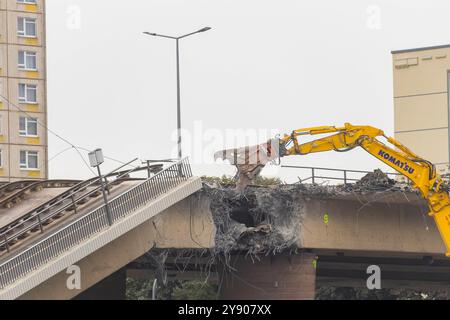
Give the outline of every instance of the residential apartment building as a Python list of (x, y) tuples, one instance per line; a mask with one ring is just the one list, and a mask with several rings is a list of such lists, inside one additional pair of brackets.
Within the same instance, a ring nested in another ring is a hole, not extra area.
[(395, 106), (395, 134), (396, 138), (420, 156), (434, 163), (437, 167), (440, 173), (448, 173), (450, 154), (449, 144), (450, 140), (449, 121), (449, 115), (450, 101), (449, 97), (450, 73), (450, 45), (439, 46), (393, 51), (394, 96)]
[(0, 181), (12, 181), (34, 179), (46, 179), (48, 175), (48, 148), (46, 124), (47, 120), (46, 91), (46, 50), (45, 27), (45, 0), (0, 0)]

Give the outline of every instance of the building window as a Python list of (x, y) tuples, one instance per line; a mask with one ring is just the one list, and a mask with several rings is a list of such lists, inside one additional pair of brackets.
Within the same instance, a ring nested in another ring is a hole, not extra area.
[(22, 51), (19, 51), (18, 61), (18, 65), (19, 69), (24, 70), (36, 71), (37, 69), (37, 56), (36, 52), (24, 51), (20, 50)]
[(4, 167), (3, 166), (3, 151), (4, 150), (0, 149), (0, 168)]
[(25, 84), (19, 84), (19, 102), (24, 103), (37, 103), (37, 85)]
[(31, 37), (35, 38), (37, 36), (37, 32), (36, 19), (30, 18), (19, 17), (18, 20), (18, 35), (20, 36), (27, 37)]
[(20, 4), (37, 4), (36, 0), (18, 0), (16, 1)]
[(19, 134), (20, 136), (33, 137), (37, 137), (38, 135), (37, 129), (38, 123), (38, 122), (37, 118), (33, 118), (21, 117), (19, 119)]
[(25, 170), (29, 170), (29, 169), (33, 170), (38, 169), (38, 152), (36, 151), (22, 151), (24, 150), (20, 151), (20, 168)]

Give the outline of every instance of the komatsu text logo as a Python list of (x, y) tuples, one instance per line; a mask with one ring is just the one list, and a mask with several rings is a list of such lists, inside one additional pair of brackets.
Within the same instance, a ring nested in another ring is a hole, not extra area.
[(415, 169), (411, 167), (405, 162), (403, 162), (397, 159), (393, 156), (392, 156), (388, 153), (387, 153), (382, 150), (380, 150), (378, 154), (378, 155), (386, 160), (387, 160), (406, 172), (410, 173), (408, 174), (413, 174), (415, 170)]

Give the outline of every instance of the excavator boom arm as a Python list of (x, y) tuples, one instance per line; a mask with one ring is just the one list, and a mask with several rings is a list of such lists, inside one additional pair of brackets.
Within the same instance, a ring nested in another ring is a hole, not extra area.
[[(384, 132), (376, 128), (368, 126), (354, 126), (346, 123), (344, 127), (317, 127), (295, 130), (291, 135), (287, 135), (280, 139), (280, 149), (285, 151), (279, 156), (302, 155), (330, 151), (345, 152), (360, 147), (410, 180), (415, 188), (417, 188), (428, 202), (430, 210), (430, 215), (434, 218), (447, 249), (447, 256), (450, 256), (450, 198), (447, 191), (443, 190), (441, 177), (436, 173), (435, 166), (428, 161), (419, 157), (405, 146), (393, 138), (385, 136)], [(304, 143), (300, 143), (299, 136), (336, 133), (329, 136)], [(378, 136), (385, 138), (392, 147), (378, 140)]]

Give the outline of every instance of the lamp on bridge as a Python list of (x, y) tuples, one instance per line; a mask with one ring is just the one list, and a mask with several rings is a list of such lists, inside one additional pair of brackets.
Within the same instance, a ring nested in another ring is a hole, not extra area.
[(110, 227), (113, 223), (111, 214), (110, 210), (106, 193), (106, 188), (105, 184), (104, 179), (101, 173), (100, 166), (104, 161), (104, 157), (103, 154), (102, 149), (96, 149), (88, 154), (91, 167), (97, 168), (98, 173), (102, 191), (105, 204), (105, 208), (108, 221)]
[(89, 159), (91, 167), (97, 167), (97, 168), (104, 162), (104, 158), (103, 154), (102, 149), (97, 149), (89, 153)]

